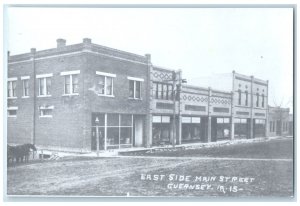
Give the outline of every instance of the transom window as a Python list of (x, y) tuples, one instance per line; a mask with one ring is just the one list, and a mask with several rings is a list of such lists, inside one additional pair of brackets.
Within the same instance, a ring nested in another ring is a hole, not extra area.
[(50, 91), (51, 87), (51, 77), (54, 75), (50, 74), (43, 74), (41, 75), (37, 75), (36, 77), (38, 80), (39, 92), (39, 96), (49, 96), (51, 95)]
[(128, 76), (129, 82), (129, 97), (135, 99), (141, 99), (141, 85), (144, 80), (139, 78), (129, 77)]
[(97, 71), (96, 74), (98, 75), (97, 78), (97, 84), (98, 90), (97, 88), (98, 94), (98, 95), (103, 96), (113, 96), (113, 78), (117, 75), (108, 73), (100, 72)]
[(71, 71), (61, 72), (61, 75), (64, 76), (64, 95), (78, 95), (79, 93), (79, 78), (80, 70), (74, 70), (76, 71)]
[(8, 94), (8, 98), (15, 98), (17, 97), (16, 93), (17, 79), (18, 78), (9, 78), (8, 81), (8, 87), (7, 85), (8, 89), (8, 93), (6, 94)]

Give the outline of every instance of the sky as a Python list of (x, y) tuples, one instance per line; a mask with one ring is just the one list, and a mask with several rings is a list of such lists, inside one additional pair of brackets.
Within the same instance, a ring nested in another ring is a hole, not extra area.
[(93, 43), (142, 55), (150, 53), (152, 57), (152, 64), (176, 70), (181, 69), (189, 84), (220, 89), (228, 90), (223, 83), (233, 70), (240, 74), (253, 75), (257, 78), (269, 81), (269, 105), (274, 106), (290, 107), (292, 109), (293, 101), (293, 8), (23, 8), (9, 7), (6, 12), (5, 19), (6, 32), (4, 36), (11, 55), (29, 52), (31, 47), (40, 50), (56, 47), (56, 39), (61, 38), (66, 39), (68, 45), (82, 42), (82, 38), (91, 38)]

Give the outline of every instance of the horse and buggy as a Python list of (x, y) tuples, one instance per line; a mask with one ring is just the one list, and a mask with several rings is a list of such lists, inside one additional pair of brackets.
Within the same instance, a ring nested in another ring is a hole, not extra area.
[(29, 157), (32, 151), (34, 152), (37, 151), (36, 147), (32, 144), (22, 144), (24, 145), (19, 145), (15, 146), (7, 145), (7, 163), (9, 164), (11, 160), (11, 163), (15, 162), (14, 161), (14, 159), (16, 163), (23, 162), (27, 162), (29, 161)]

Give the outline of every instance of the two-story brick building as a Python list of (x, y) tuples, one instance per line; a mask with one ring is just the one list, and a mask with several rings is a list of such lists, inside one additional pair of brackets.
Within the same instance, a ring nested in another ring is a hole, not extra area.
[(42, 148), (48, 148), (62, 150), (90, 151), (96, 149), (97, 135), (99, 139), (99, 146), (100, 150), (115, 149), (127, 147), (148, 147), (166, 144), (178, 144), (216, 141), (225, 139), (246, 138), (253, 138), (267, 135), (267, 128), (268, 82), (249, 76), (233, 73), (230, 82), (232, 86), (232, 91), (223, 91), (208, 87), (207, 88), (182, 84), (182, 72), (153, 65), (149, 54), (143, 56), (102, 46), (93, 43), (86, 37), (81, 44), (67, 45), (64, 39), (57, 39), (57, 48), (38, 51), (31, 49), (30, 53), (9, 56), (7, 93), (8, 97), (8, 143), (18, 144), (31, 142)]
[(100, 148), (105, 149), (132, 146), (144, 146), (147, 136), (145, 130), (147, 110), (148, 93), (147, 84), (149, 76), (148, 71), (148, 56), (141, 56), (93, 44), (90, 39), (84, 39), (82, 43), (68, 46), (65, 40), (57, 39), (57, 48), (40, 51), (32, 49), (30, 53), (18, 55), (9, 56), (8, 68), (8, 143), (17, 143), (33, 142), (38, 146), (69, 150), (89, 151), (95, 149), (95, 125), (99, 125)]

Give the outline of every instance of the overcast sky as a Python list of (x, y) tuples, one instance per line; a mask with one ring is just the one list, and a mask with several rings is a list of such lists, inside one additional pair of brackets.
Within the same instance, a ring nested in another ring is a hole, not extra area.
[(143, 55), (149, 52), (152, 56), (152, 64), (173, 69), (181, 69), (189, 84), (222, 88), (221, 79), (229, 75), (233, 71), (247, 75), (253, 75), (259, 79), (269, 80), (269, 104), (291, 108), (293, 99), (293, 10), (289, 8), (210, 8), (140, 8), (136, 9), (114, 8), (9, 8), (6, 15), (7, 19), (5, 23), (8, 29), (8, 49), (12, 55), (29, 52), (34, 47), (38, 50), (56, 47), (56, 38), (63, 38), (67, 40), (67, 45), (79, 43), (86, 37), (91, 38), (93, 43), (131, 52)]

